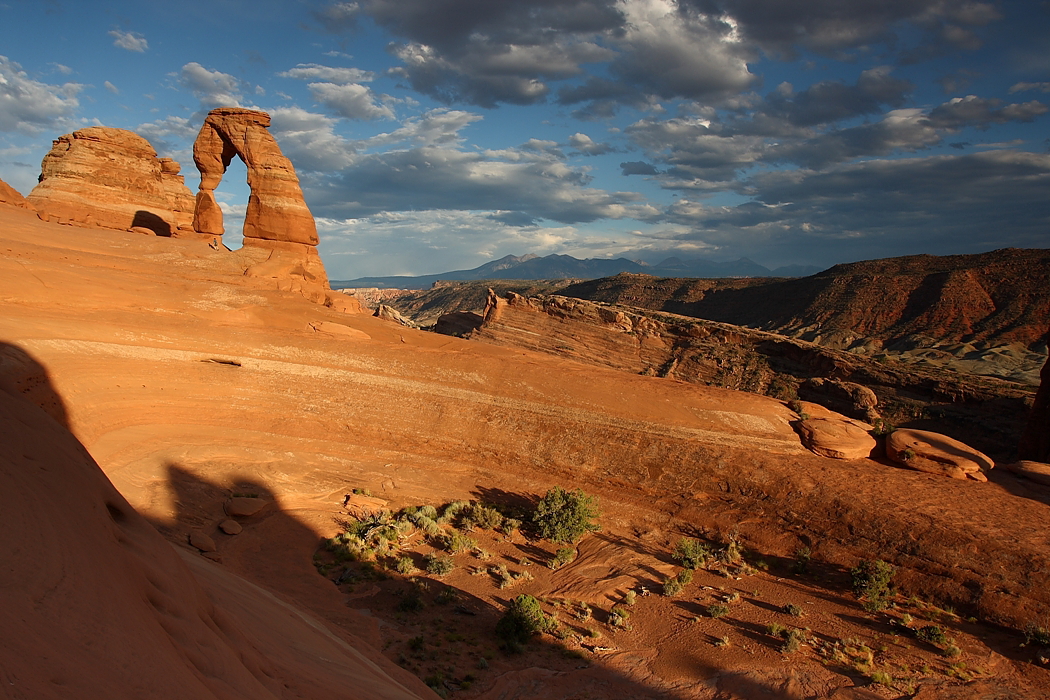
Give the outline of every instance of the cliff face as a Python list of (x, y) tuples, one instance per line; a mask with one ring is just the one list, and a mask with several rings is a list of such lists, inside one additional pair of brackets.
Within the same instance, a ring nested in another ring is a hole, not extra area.
[[(492, 293), (481, 323), (469, 336), (472, 340), (531, 349), (628, 372), (787, 398), (795, 396), (824, 404), (837, 411), (870, 421), (880, 417), (894, 424), (939, 431), (967, 441), (1005, 460), (1012, 457), (1032, 392), (1006, 382), (890, 361), (883, 362), (794, 338), (733, 325), (558, 296), (527, 298), (511, 293), (504, 299)], [(459, 325), (450, 324), (450, 334), (463, 334)]]
[(911, 256), (839, 265), (811, 277), (788, 280), (659, 280), (639, 275), (624, 275), (566, 287), (561, 294), (592, 300), (632, 305), (767, 330), (828, 346), (865, 354), (958, 346), (948, 349), (959, 357), (1011, 344), (1017, 354), (1033, 351), (1041, 365), (1046, 318), (1050, 315), (1050, 249), (1006, 249), (977, 255)]

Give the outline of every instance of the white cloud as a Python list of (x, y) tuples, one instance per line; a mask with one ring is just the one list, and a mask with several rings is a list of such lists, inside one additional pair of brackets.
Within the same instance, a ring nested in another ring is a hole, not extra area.
[(607, 144), (595, 142), (586, 134), (579, 132), (569, 136), (569, 145), (586, 155), (599, 155), (611, 152), (613, 148)]
[(109, 36), (114, 37), (113, 46), (135, 52), (145, 52), (148, 48), (148, 43), (144, 36), (138, 33), (130, 32), (126, 32), (119, 30), (113, 30), (108, 32)]
[(376, 95), (368, 87), (358, 84), (309, 83), (308, 86), (315, 100), (341, 116), (352, 119), (369, 120), (384, 118), (393, 119), (395, 115), (394, 111), (388, 106), (377, 102)]
[(307, 64), (299, 64), (294, 68), (278, 73), (279, 77), (293, 78), (303, 80), (325, 82), (340, 85), (345, 85), (353, 83), (369, 82), (375, 79), (375, 73), (355, 68), (343, 67), (331, 67), (312, 63)]
[(1009, 92), (1012, 94), (1021, 91), (1030, 91), (1032, 90), (1044, 92), (1050, 92), (1050, 82), (1019, 82), (1010, 87)]
[(119, 90), (114, 84), (107, 80), (103, 84), (105, 89), (113, 94), (119, 94)]
[(79, 106), (77, 96), (84, 86), (77, 83), (66, 83), (62, 85), (51, 85), (30, 79), (19, 64), (0, 55), (0, 131), (19, 131), (27, 133), (36, 133), (44, 129), (64, 128), (69, 125), (68, 119)]
[(181, 85), (191, 90), (196, 97), (201, 101), (202, 107), (209, 109), (222, 106), (241, 106), (242, 97), (239, 82), (234, 76), (218, 71), (210, 71), (197, 62), (191, 62), (184, 65), (178, 75), (178, 79)]
[(355, 152), (353, 145), (335, 133), (336, 119), (324, 115), (309, 112), (299, 107), (276, 107), (269, 112), (272, 120), (270, 131), (278, 141), (284, 154), (291, 160), (298, 170), (334, 172), (353, 164)]

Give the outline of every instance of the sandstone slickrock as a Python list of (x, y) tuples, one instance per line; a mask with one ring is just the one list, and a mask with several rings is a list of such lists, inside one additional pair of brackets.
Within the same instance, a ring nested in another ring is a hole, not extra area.
[(898, 463), (913, 469), (960, 479), (970, 478), (979, 481), (988, 481), (983, 472), (994, 468), (994, 462), (989, 457), (957, 440), (935, 432), (911, 429), (898, 429), (889, 435), (886, 442), (887, 457)]
[(385, 304), (380, 304), (372, 315), (381, 319), (394, 322), (407, 327), (417, 327), (414, 323), (400, 314), (397, 310), (392, 307)]
[(817, 377), (808, 379), (799, 386), (798, 393), (800, 399), (815, 402), (846, 415), (863, 420), (872, 424), (881, 417), (876, 409), (878, 402), (877, 395), (868, 387), (852, 382)]
[(268, 130), (270, 118), (266, 112), (232, 107), (221, 107), (210, 111), (194, 143), (194, 161), (202, 176), (194, 210), (193, 228), (200, 233), (221, 236), (224, 232), (222, 214), (213, 193), (235, 155), (245, 162), (250, 193), (243, 229), (245, 247), (261, 247), (270, 252), (267, 258), (248, 268), (246, 275), (274, 280), (279, 289), (299, 292), (319, 303), (324, 303), (328, 280), (316, 249), (318, 241), (315, 222), (305, 202), (294, 168)]
[(1041, 381), (1023, 434), (1019, 446), (1018, 453), (1019, 459), (1043, 462), (1050, 462), (1050, 357), (1049, 355), (1040, 373)]
[(246, 497), (233, 497), (228, 500), (224, 507), (227, 514), (232, 516), (245, 517), (249, 517), (255, 515), (263, 510), (270, 503), (266, 499)]
[(160, 158), (146, 139), (130, 131), (107, 127), (87, 127), (59, 137), (43, 160), (40, 182), (26, 198), (44, 220), (83, 226), (129, 230), (133, 227), (145, 228), (157, 235), (195, 237), (192, 226), (193, 196), (184, 183), (179, 164), (169, 158)]
[(1017, 462), (1005, 465), (1006, 469), (1027, 479), (1046, 485), (1050, 485), (1050, 464), (1042, 462), (1027, 460), (1019, 460)]
[(804, 445), (816, 454), (830, 458), (843, 459), (860, 459), (870, 457), (877, 446), (877, 441), (870, 435), (865, 427), (849, 419), (823, 418), (818, 417), (800, 421), (797, 427)]
[(19, 192), (2, 180), (0, 180), (0, 203), (25, 208), (27, 205), (25, 198)]

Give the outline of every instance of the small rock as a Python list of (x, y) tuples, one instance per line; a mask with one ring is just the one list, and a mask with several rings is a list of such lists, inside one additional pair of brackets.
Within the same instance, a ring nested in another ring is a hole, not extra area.
[(226, 535), (235, 535), (241, 533), (243, 528), (239, 523), (233, 520), (228, 519), (220, 522), (218, 526)]
[(993, 468), (995, 462), (981, 452), (947, 436), (933, 432), (911, 429), (898, 429), (887, 437), (886, 445), (887, 455), (891, 460), (913, 469), (946, 476), (957, 479), (973, 479), (979, 481), (988, 481), (983, 472)]
[(201, 555), (217, 563), (222, 563), (222, 559), (221, 555), (217, 552), (203, 552)]
[(217, 548), (213, 539), (208, 535), (199, 531), (192, 531), (189, 535), (189, 543), (204, 553), (216, 552)]
[(243, 517), (250, 517), (262, 511), (270, 502), (262, 498), (234, 497), (227, 501), (224, 507), (227, 514), (232, 516)]

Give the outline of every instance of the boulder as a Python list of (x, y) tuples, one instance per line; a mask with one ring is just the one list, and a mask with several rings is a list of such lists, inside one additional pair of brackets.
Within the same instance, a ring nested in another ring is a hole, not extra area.
[(189, 535), (189, 543), (194, 547), (204, 553), (212, 552), (216, 552), (217, 548), (213, 539), (208, 535), (199, 531), (192, 531)]
[(380, 304), (372, 315), (383, 320), (391, 321), (410, 328), (417, 328), (416, 324), (406, 318), (396, 309), (385, 304)]
[(337, 291), (328, 291), (325, 295), (325, 300), (324, 305), (336, 311), (347, 313), (363, 313), (364, 309), (359, 299), (355, 296)]
[(27, 204), (25, 199), (19, 192), (2, 180), (0, 180), (0, 204), (5, 204), (17, 207), (26, 208)]
[(888, 435), (886, 443), (887, 456), (893, 461), (913, 469), (958, 479), (973, 479), (979, 481), (988, 481), (983, 472), (994, 468), (994, 462), (984, 454), (950, 437), (929, 431), (910, 429), (899, 429)]
[(1004, 468), (1022, 477), (1041, 484), (1050, 485), (1050, 464), (1046, 463), (1027, 460), (1022, 460), (1004, 466)]
[(218, 528), (227, 535), (235, 535), (241, 533), (243, 529), (239, 523), (231, 519), (227, 519), (219, 523)]
[(819, 417), (800, 421), (797, 425), (797, 429), (806, 448), (819, 455), (837, 459), (858, 459), (870, 457), (877, 447), (877, 441), (870, 435), (866, 426), (855, 421), (843, 418)]
[(1018, 454), (1019, 459), (1046, 463), (1050, 462), (1050, 358), (1049, 356), (1040, 373), (1040, 386), (1037, 392), (1019, 445)]
[(40, 181), (26, 199), (43, 220), (85, 226), (129, 230), (136, 228), (149, 229), (154, 235), (194, 237), (192, 222), (194, 199), (179, 173), (179, 164), (169, 158), (158, 158), (156, 152), (146, 139), (130, 131), (106, 127), (87, 127), (59, 137), (43, 160)]
[(233, 497), (226, 502), (224, 508), (225, 512), (229, 515), (239, 517), (249, 517), (255, 515), (263, 510), (270, 502), (262, 498), (240, 497)]

